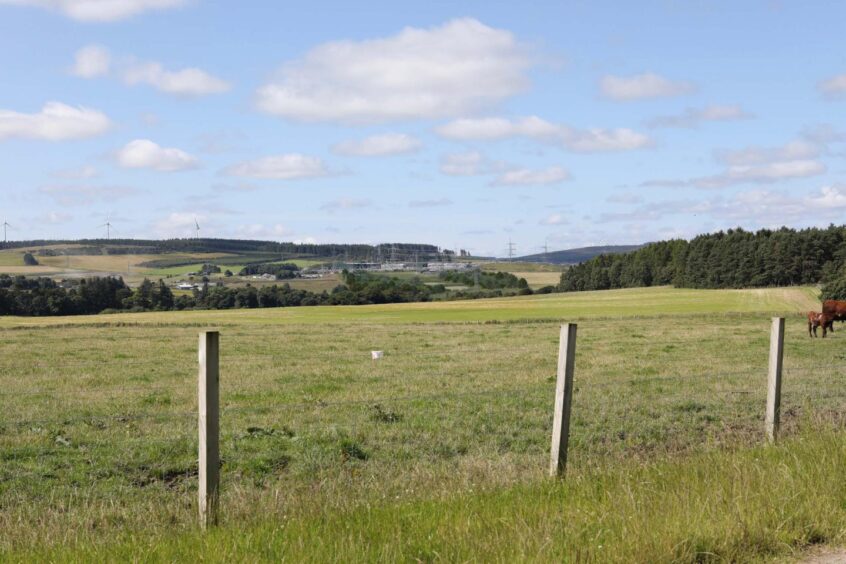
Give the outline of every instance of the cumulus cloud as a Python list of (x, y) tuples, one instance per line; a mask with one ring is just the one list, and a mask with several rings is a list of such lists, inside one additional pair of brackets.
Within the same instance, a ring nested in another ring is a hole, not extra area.
[(304, 178), (312, 178), (326, 176), (330, 174), (321, 158), (295, 153), (264, 157), (232, 165), (223, 170), (223, 174), (231, 176), (286, 180)]
[(440, 169), (442, 173), (454, 176), (468, 176), (482, 174), (487, 168), (484, 157), (478, 152), (473, 151), (471, 152), (455, 153), (444, 155), (441, 160)]
[(841, 98), (846, 97), (846, 74), (841, 74), (820, 82), (818, 86), (819, 91), (825, 96), (831, 98)]
[(597, 218), (599, 222), (655, 222), (667, 216), (679, 215), (688, 216), (704, 216), (737, 224), (766, 226), (779, 225), (796, 221), (806, 221), (810, 218), (815, 222), (833, 221), (841, 217), (846, 205), (846, 187), (839, 185), (829, 185), (803, 195), (790, 194), (767, 189), (755, 189), (743, 191), (728, 197), (717, 197), (701, 201), (689, 199), (650, 202), (625, 212), (615, 213), (603, 213)]
[(339, 143), (333, 147), (333, 151), (338, 154), (350, 156), (382, 156), (409, 153), (417, 151), (422, 145), (418, 139), (406, 134), (390, 133), (366, 137), (360, 140), (350, 140)]
[(565, 169), (558, 166), (553, 166), (544, 169), (536, 170), (524, 168), (513, 169), (505, 171), (494, 179), (492, 185), (548, 185), (560, 183), (570, 179), (572, 175)]
[(625, 101), (664, 97), (672, 97), (691, 93), (696, 89), (692, 83), (684, 81), (674, 81), (653, 73), (644, 73), (626, 77), (607, 75), (600, 80), (600, 90), (603, 96), (618, 101)]
[(111, 62), (111, 58), (107, 49), (97, 45), (89, 45), (78, 50), (75, 54), (75, 61), (70, 70), (71, 73), (82, 78), (92, 78), (104, 75), (109, 72)]
[(399, 120), (452, 117), (488, 108), (524, 90), (529, 83), (525, 73), (532, 63), (525, 49), (509, 31), (488, 27), (473, 18), (451, 20), (443, 25), (425, 29), (408, 27), (393, 36), (363, 41), (338, 41), (320, 45), (306, 53), (302, 59), (287, 63), (280, 70), (276, 79), (261, 87), (257, 93), (257, 106), (262, 111), (286, 118), (307, 121), (330, 121), (351, 124), (377, 123)]
[(661, 116), (652, 119), (647, 122), (648, 126), (654, 128), (695, 128), (699, 126), (704, 122), (727, 121), (734, 121), (752, 118), (752, 115), (746, 112), (738, 105), (710, 105), (703, 108), (688, 108), (680, 114), (675, 115)]
[(0, 4), (38, 7), (61, 13), (72, 19), (85, 22), (110, 22), (129, 18), (148, 11), (161, 10), (179, 7), (187, 4), (190, 0), (0, 0)]
[(163, 92), (183, 96), (199, 96), (219, 93), (227, 91), (232, 87), (228, 82), (212, 75), (201, 69), (192, 67), (174, 71), (166, 70), (159, 62), (143, 62), (129, 65), (122, 71), (122, 79), (127, 85), (147, 84)]
[[(153, 61), (141, 61), (128, 57), (117, 62), (113, 75), (118, 76), (126, 84), (132, 86), (143, 84), (151, 86), (162, 92), (179, 96), (193, 97), (221, 93), (231, 89), (230, 83), (196, 67), (190, 67), (178, 70), (167, 70), (161, 63)], [(109, 75), (112, 67), (112, 59), (108, 50), (101, 46), (89, 45), (78, 50), (75, 55), (75, 61), (70, 70), (72, 74), (84, 78), (92, 78)]]
[(471, 140), (498, 140), (517, 137), (527, 138), (546, 143), (557, 145), (574, 152), (590, 153), (634, 150), (649, 146), (653, 143), (648, 136), (626, 128), (608, 129), (599, 128), (577, 129), (561, 124), (552, 123), (535, 116), (516, 119), (510, 119), (498, 117), (480, 118), (465, 118), (452, 121), (436, 128), (436, 132), (443, 138), (466, 141)]
[(806, 201), (811, 207), (827, 209), (841, 209), (846, 208), (846, 186), (840, 185), (832, 185), (822, 187), (819, 192), (808, 197)]
[(373, 203), (370, 199), (340, 198), (332, 201), (327, 202), (320, 207), (321, 210), (332, 212), (343, 210), (347, 210), (360, 209), (372, 207)]
[(177, 148), (165, 148), (148, 139), (138, 139), (130, 142), (116, 153), (116, 159), (119, 165), (125, 168), (145, 168), (163, 172), (171, 172), (195, 168), (199, 165), (196, 158)]
[(106, 132), (112, 124), (108, 117), (100, 111), (79, 106), (75, 107), (57, 102), (47, 102), (39, 112), (30, 114), (0, 109), (0, 140), (11, 138), (21, 138), (58, 141), (89, 138)]
[(721, 188), (732, 185), (745, 183), (768, 184), (790, 179), (811, 177), (822, 174), (827, 170), (826, 164), (817, 159), (822, 152), (823, 146), (800, 138), (781, 146), (771, 147), (752, 146), (735, 150), (722, 150), (714, 152), (716, 160), (726, 166), (719, 174), (688, 179), (650, 180), (640, 185), (646, 187), (674, 187), (691, 186), (699, 188)]

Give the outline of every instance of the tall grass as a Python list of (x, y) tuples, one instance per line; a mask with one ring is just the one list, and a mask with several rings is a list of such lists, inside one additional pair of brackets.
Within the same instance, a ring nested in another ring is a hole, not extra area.
[(846, 535), (846, 434), (809, 429), (780, 446), (702, 453), (689, 458), (639, 464), (620, 463), (603, 471), (572, 473), (563, 481), (544, 480), (477, 493), (466, 492), (434, 500), (390, 501), (376, 505), (367, 504), (311, 515), (290, 514), (273, 489), (256, 499), (250, 517), (226, 520), (220, 528), (205, 536), (196, 529), (173, 535), (163, 530), (151, 535), (127, 531), (98, 542), (47, 547), (37, 546), (0, 556), (9, 561), (248, 561), (417, 562), (421, 561), (656, 562), (748, 562), (795, 555), (815, 544), (844, 542)]

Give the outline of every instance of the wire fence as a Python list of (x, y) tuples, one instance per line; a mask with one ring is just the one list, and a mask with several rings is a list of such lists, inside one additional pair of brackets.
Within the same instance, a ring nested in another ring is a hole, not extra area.
[[(422, 464), (473, 454), (520, 457), (543, 465), (548, 455), (555, 384), (555, 357), (549, 354), (552, 342), (524, 351), (531, 377), (510, 379), (505, 375), (473, 379), (502, 369), (481, 355), (479, 349), (467, 343), (441, 351), (425, 344), (396, 348), (380, 361), (371, 361), (368, 350), (350, 351), (331, 346), (319, 352), (324, 362), (316, 367), (307, 365), (315, 353), (266, 339), (250, 343), (250, 332), (237, 332), (229, 352), (221, 353), (221, 447), (226, 479), (282, 471), (298, 464), (399, 460)], [(55, 481), (75, 468), (62, 461), (87, 456), (83, 478), (95, 482), (104, 476), (125, 475), (130, 485), (169, 484), (196, 475), (197, 427), (196, 351), (185, 347), (172, 357), (119, 355), (108, 360), (92, 360), (113, 344), (104, 340), (101, 346), (77, 350), (77, 358), (0, 359), (0, 377), (7, 385), (0, 393), (0, 481)], [(573, 457), (650, 455), (762, 439), (767, 368), (764, 350), (754, 362), (740, 354), (737, 370), (716, 370), (703, 363), (692, 365), (696, 341), (678, 339), (650, 344), (638, 353), (648, 357), (655, 350), (680, 365), (661, 372), (655, 365), (608, 368), (594, 362), (576, 367), (571, 434)], [(829, 381), (832, 373), (810, 366), (786, 366), (781, 408), (787, 432), (811, 415), (842, 426), (846, 391)], [(410, 361), (417, 367), (414, 379), (389, 378)], [(108, 371), (120, 366), (124, 386), (108, 378)], [(305, 370), (309, 384), (290, 385)], [(349, 381), (338, 383), (338, 366)], [(33, 470), (49, 460), (48, 469)], [(755, 336), (765, 346), (766, 336)]]

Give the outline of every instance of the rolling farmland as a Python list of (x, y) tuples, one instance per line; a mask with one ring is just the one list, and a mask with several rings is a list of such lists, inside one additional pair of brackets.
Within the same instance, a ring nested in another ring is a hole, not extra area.
[[(829, 453), (814, 469), (796, 461), (793, 448), (836, 453), (846, 447), (841, 437), (823, 432), (837, 425), (846, 400), (841, 371), (808, 369), (818, 365), (835, 367), (842, 356), (842, 337), (810, 340), (799, 312), (817, 305), (812, 288), (704, 291), (649, 289), (426, 304), (127, 314), (65, 318), (2, 318), (4, 350), (0, 362), (0, 500), (0, 557), (7, 560), (99, 558), (142, 551), (155, 560), (179, 559), (199, 550), (220, 556), (244, 550), (243, 536), (263, 539), (270, 558), (321, 559), (344, 551), (353, 559), (463, 559), (472, 554), (510, 554), (516, 558), (575, 558), (573, 550), (600, 559), (601, 544), (649, 559), (667, 559), (702, 547), (680, 544), (700, 522), (703, 547), (736, 556), (756, 549), (741, 542), (732, 520), (709, 517), (676, 500), (672, 484), (688, 483), (701, 511), (718, 513), (723, 503), (737, 503), (731, 480), (742, 480), (751, 493), (767, 486), (762, 465), (785, 467), (777, 479), (794, 488), (799, 504), (790, 526), (775, 534), (771, 529), (781, 510), (761, 501), (744, 503), (747, 526), (776, 552), (801, 548), (814, 526), (829, 538), (846, 519), (834, 501), (824, 522), (802, 512), (803, 503), (819, 503), (815, 492), (801, 486), (800, 473), (828, 470)], [(196, 528), (196, 334), (210, 324), (221, 330), (222, 524), (205, 538)], [(559, 320), (579, 320), (570, 471), (566, 484), (557, 486), (546, 479)], [(783, 412), (786, 446), (764, 452), (746, 449), (761, 442), (770, 315), (788, 314)], [(594, 528), (607, 500), (590, 493), (598, 487), (629, 499), (601, 531)], [(468, 519), (494, 520), (503, 544), (482, 550)], [(625, 525), (646, 513), (654, 520), (650, 530)], [(660, 507), (670, 507), (676, 521), (656, 517)], [(384, 350), (383, 360), (370, 361), (370, 350)], [(451, 545), (431, 544), (433, 531)], [(399, 534), (396, 523), (407, 523), (411, 531)], [(726, 474), (699, 470), (729, 466)], [(807, 427), (824, 431), (807, 437)]]

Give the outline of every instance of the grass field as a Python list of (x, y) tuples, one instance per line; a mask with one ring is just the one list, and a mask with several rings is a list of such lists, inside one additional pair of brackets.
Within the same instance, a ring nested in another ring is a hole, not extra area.
[[(815, 542), (843, 542), (846, 523), (845, 438), (837, 432), (846, 403), (843, 338), (839, 331), (830, 339), (809, 339), (799, 312), (819, 305), (809, 288), (726, 291), (653, 289), (475, 301), (349, 308), (329, 307), (0, 320), (3, 348), (0, 367), (0, 561), (198, 560), (498, 561), (741, 561), (788, 556)], [(221, 327), (222, 526), (205, 538), (196, 531), (196, 334), (207, 323)], [(569, 475), (564, 485), (546, 480), (559, 320), (580, 320)], [(760, 449), (771, 314), (788, 313), (782, 423), (789, 440), (782, 448)], [(369, 350), (385, 350), (384, 360), (372, 363)]]
[(819, 308), (816, 289), (802, 287), (782, 289), (726, 290), (695, 290), (655, 287), (637, 289), (528, 296), (479, 300), (361, 306), (315, 307), (262, 310), (207, 311), (125, 314), (101, 316), (32, 318), (0, 317), (0, 327), (46, 325), (117, 323), (151, 324), (258, 325), (348, 323), (366, 322), (391, 324), (420, 323), (585, 319), (606, 317), (613, 318), (735, 312), (801, 312)]
[(556, 286), (559, 284), (561, 276), (561, 272), (553, 272), (535, 271), (521, 272), (517, 271), (512, 273), (519, 278), (525, 278), (531, 288), (536, 289), (542, 287), (551, 285)]
[(528, 262), (510, 261), (493, 261), (489, 262), (483, 262), (481, 266), (484, 271), (497, 271), (517, 273), (540, 272), (552, 272), (560, 274), (565, 267), (553, 264)]

